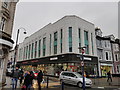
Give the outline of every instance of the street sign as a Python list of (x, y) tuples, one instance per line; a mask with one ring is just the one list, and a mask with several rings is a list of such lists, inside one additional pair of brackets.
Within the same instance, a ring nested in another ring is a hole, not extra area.
[(82, 49), (82, 54), (86, 53), (85, 52), (85, 51), (82, 47), (81, 51)]
[(84, 62), (82, 60), (81, 62), (81, 66), (84, 66)]

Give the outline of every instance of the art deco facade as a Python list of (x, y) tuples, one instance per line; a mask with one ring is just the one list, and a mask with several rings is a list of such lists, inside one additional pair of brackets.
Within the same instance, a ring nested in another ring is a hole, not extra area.
[(8, 58), (8, 54), (10, 50), (13, 46), (14, 41), (11, 39), (12, 30), (13, 26), (14, 16), (16, 5), (16, 1), (18, 0), (13, 1), (15, 0), (9, 0), (11, 1), (7, 0), (10, 2), (1, 2), (4, 0), (0, 1), (0, 85), (4, 84), (5, 83), (6, 71), (7, 64)]
[[(77, 47), (86, 46), (84, 57), (85, 63), (85, 70), (90, 74), (88, 75), (93, 75), (96, 71), (96, 74), (98, 74), (98, 65), (96, 45), (95, 34), (95, 29), (94, 24), (91, 23), (79, 17), (74, 15), (69, 15), (71, 16), (66, 16), (52, 24), (51, 23), (47, 25), (41, 29), (25, 39), (20, 45), (19, 43), (18, 56), (18, 64), (21, 66), (23, 66), (23, 68), (30, 69), (34, 68), (41, 69), (49, 74), (53, 74), (55, 75), (60, 71), (62, 70), (79, 71), (81, 70), (81, 51)], [(94, 73), (94, 69), (96, 69), (96, 70)]]

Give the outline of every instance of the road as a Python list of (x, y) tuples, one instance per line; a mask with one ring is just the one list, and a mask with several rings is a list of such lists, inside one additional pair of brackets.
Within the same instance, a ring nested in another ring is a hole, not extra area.
[[(92, 78), (93, 84), (94, 85), (90, 88), (86, 88), (86, 90), (120, 90), (120, 78), (113, 78), (113, 81), (111, 85), (108, 84), (108, 82), (106, 82), (106, 78), (102, 78), (94, 80)], [(48, 89), (46, 88), (47, 84), (46, 82), (41, 84), (42, 86), (42, 90), (62, 90), (61, 87), (60, 82), (58, 81), (53, 81), (49, 80), (49, 84)], [(2, 90), (12, 90), (11, 87), (11, 79), (12, 78), (8, 77), (6, 79), (6, 86), (4, 86)], [(64, 86), (64, 90), (82, 90), (82, 88), (79, 88), (76, 86), (69, 85), (65, 84)], [(38, 90), (38, 87), (37, 82), (35, 79), (33, 83), (34, 90)], [(18, 88), (20, 88), (16, 90), (21, 90), (19, 85), (19, 81), (18, 83)], [(95, 85), (94, 83), (95, 80)]]

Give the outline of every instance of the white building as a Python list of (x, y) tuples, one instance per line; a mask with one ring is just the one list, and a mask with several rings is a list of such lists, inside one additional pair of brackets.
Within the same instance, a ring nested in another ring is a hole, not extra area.
[[(91, 23), (74, 15), (70, 15), (72, 16), (66, 16), (52, 24), (51, 23), (42, 28), (41, 29), (25, 39), (22, 43), (19, 44), (18, 55), (18, 64), (24, 68), (26, 68), (28, 69), (32, 67), (39, 69), (45, 70), (49, 70), (47, 72), (50, 70), (54, 71), (49, 74), (55, 74), (62, 69), (67, 70), (65, 69), (75, 71), (81, 70), (81, 64), (80, 66), (81, 58), (81, 51), (77, 47), (86, 46), (84, 57), (85, 63), (85, 71), (92, 75), (95, 74), (94, 69), (95, 68), (99, 67), (98, 66), (98, 61), (96, 56), (97, 56), (95, 33), (95, 29), (94, 24)], [(96, 69), (96, 73), (98, 73), (98, 70)]]

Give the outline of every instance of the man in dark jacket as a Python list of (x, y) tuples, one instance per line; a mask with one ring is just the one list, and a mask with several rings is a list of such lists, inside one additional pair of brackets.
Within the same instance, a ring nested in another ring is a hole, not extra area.
[(17, 84), (20, 74), (18, 67), (15, 68), (17, 69), (13, 71), (13, 72), (12, 85), (13, 90), (15, 90), (17, 88)]
[(110, 79), (112, 83), (112, 76), (110, 72), (110, 71), (107, 73), (108, 76), (107, 83), (109, 80)]
[(23, 85), (27, 86), (26, 87), (26, 90), (30, 90), (31, 86), (32, 86), (32, 82), (33, 78), (31, 75), (29, 71), (28, 71), (25, 77)]
[(23, 69), (21, 69), (20, 72), (20, 76), (19, 81), (20, 79), (20, 85), (21, 85), (24, 78), (23, 73), (24, 75)]
[(41, 70), (40, 70), (37, 77), (38, 86), (39, 90), (41, 90), (41, 83), (43, 79), (43, 74)]

